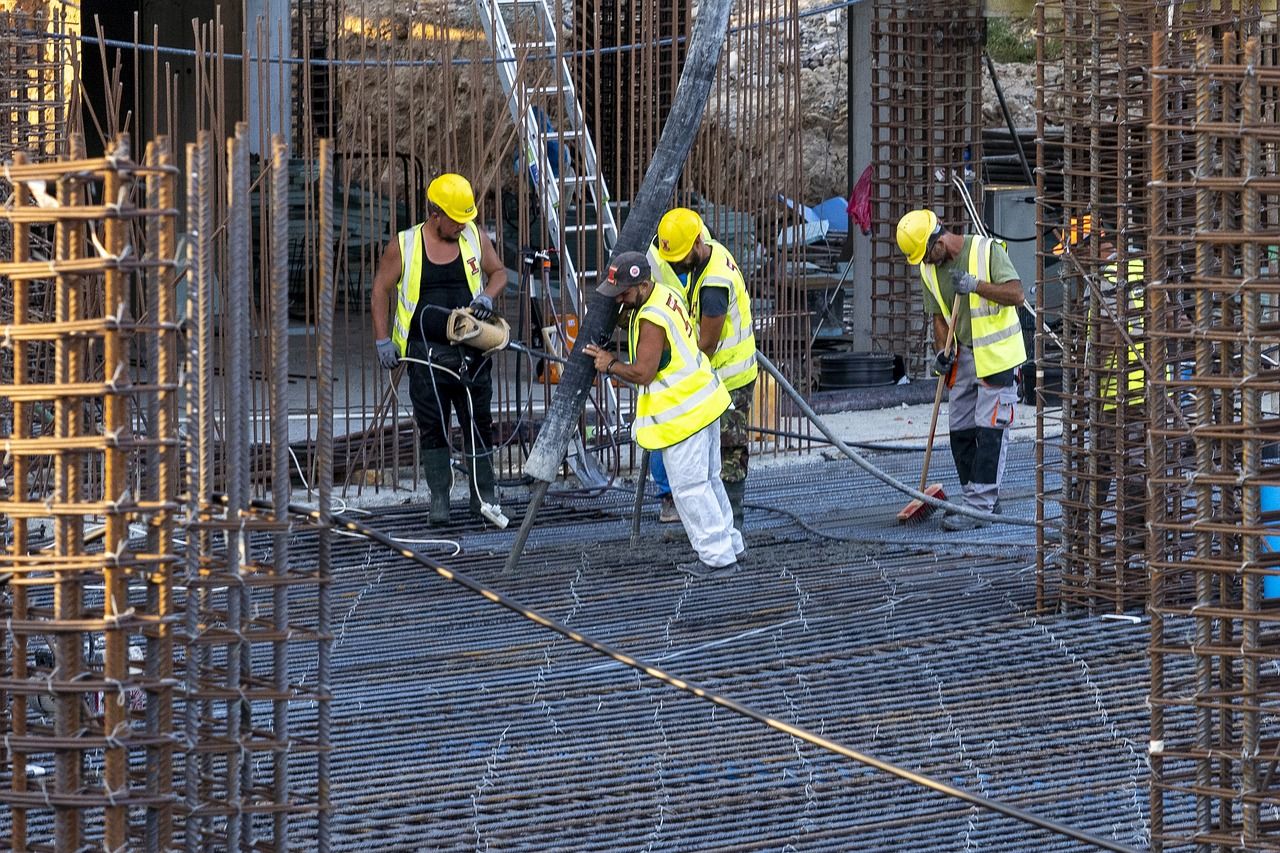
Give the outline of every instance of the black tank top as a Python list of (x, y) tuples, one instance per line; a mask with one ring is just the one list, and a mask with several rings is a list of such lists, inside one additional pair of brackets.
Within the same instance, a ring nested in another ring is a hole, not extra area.
[(423, 332), (428, 343), (449, 343), (446, 331), (447, 311), (425, 309), (428, 304), (451, 310), (469, 305), (473, 298), (466, 277), (461, 252), (454, 261), (443, 265), (432, 262), (424, 250), (419, 286), (419, 299), (410, 328), (410, 340), (422, 340)]

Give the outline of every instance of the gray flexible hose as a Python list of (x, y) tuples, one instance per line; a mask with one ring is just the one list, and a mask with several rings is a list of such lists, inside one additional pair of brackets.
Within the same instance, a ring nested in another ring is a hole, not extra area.
[(986, 512), (935, 498), (899, 480), (875, 466), (837, 437), (769, 359), (757, 350), (756, 357), (758, 362), (773, 378), (828, 441), (861, 468), (888, 485), (928, 505), (986, 522), (1010, 524), (1019, 526), (1036, 527), (1037, 523), (1033, 520), (1008, 517), (1004, 515)]

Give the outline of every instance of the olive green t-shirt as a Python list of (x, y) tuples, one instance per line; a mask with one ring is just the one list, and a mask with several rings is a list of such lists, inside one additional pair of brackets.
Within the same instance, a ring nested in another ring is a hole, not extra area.
[[(966, 235), (961, 253), (955, 260), (936, 265), (939, 290), (949, 310), (955, 296), (952, 281), (952, 273), (955, 268), (967, 273), (969, 254), (972, 248), (974, 236)], [(997, 241), (992, 247), (991, 258), (991, 282), (1000, 283), (1020, 278), (1005, 248)], [(968, 299), (962, 299), (957, 313), (956, 326), (956, 339), (961, 345), (972, 346), (970, 309)], [(924, 296), (923, 301), (926, 314), (931, 317), (943, 313), (928, 288), (923, 288)], [(940, 349), (942, 342), (936, 341), (934, 345)], [(980, 274), (980, 280), (987, 280)]]

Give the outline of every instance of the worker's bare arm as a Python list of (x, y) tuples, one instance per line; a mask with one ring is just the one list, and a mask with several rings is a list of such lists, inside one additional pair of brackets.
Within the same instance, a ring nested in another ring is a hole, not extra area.
[(988, 300), (1002, 305), (1015, 306), (1023, 305), (1025, 298), (1025, 294), (1020, 280), (1013, 279), (1000, 283), (980, 281), (977, 288), (977, 293)]
[(379, 340), (389, 338), (390, 308), (394, 299), (402, 268), (399, 241), (393, 239), (386, 246), (379, 262), (371, 289), (371, 309), (375, 338)]
[(480, 235), (482, 247), (481, 260), (481, 267), (487, 278), (484, 293), (493, 298), (498, 297), (505, 288), (507, 281), (507, 272), (505, 266), (499, 257), (493, 244), (485, 231), (481, 228)]
[(628, 362), (618, 359), (611, 353), (593, 344), (588, 344), (583, 351), (593, 358), (597, 370), (637, 385), (646, 385), (652, 382), (658, 371), (665, 342), (665, 334), (659, 326), (648, 320), (641, 320), (639, 327), (639, 340), (636, 347), (636, 358), (634, 362)]

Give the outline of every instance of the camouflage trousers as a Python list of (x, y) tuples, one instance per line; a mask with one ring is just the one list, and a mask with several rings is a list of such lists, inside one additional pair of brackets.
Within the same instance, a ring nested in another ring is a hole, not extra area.
[(749, 448), (749, 433), (748, 428), (755, 384), (754, 380), (748, 384), (730, 392), (732, 407), (723, 414), (720, 420), (721, 478), (724, 483), (745, 482), (748, 472)]

